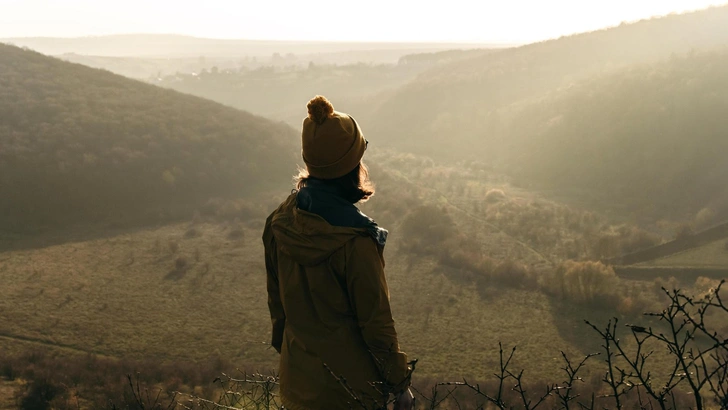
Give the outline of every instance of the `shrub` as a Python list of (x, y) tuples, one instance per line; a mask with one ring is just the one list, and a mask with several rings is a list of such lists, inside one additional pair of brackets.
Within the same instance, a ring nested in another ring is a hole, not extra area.
[(26, 387), (26, 394), (21, 398), (19, 408), (22, 410), (46, 410), (51, 408), (51, 403), (55, 398), (63, 393), (63, 389), (61, 386), (57, 385), (47, 378), (35, 379), (28, 385)]
[(16, 372), (11, 362), (4, 362), (0, 367), (0, 377), (1, 377), (9, 381), (11, 381), (15, 380), (16, 376)]
[(194, 238), (200, 235), (196, 228), (192, 227), (185, 232), (184, 237), (186, 239)]
[(678, 240), (682, 240), (686, 239), (695, 235), (695, 231), (693, 227), (689, 224), (685, 223), (683, 223), (676, 228), (675, 235), (675, 239)]
[(627, 316), (633, 316), (635, 312), (635, 300), (630, 295), (625, 297), (621, 298), (617, 306), (617, 311), (621, 314)]
[(694, 284), (694, 291), (697, 297), (702, 299), (708, 297), (717, 289), (721, 282), (720, 280), (710, 278), (701, 276), (697, 278)]
[(593, 251), (591, 256), (600, 260), (618, 256), (619, 252), (619, 238), (617, 235), (610, 233), (600, 235), (592, 246)]
[(484, 199), (486, 203), (490, 204), (500, 202), (506, 200), (506, 195), (503, 190), (499, 189), (491, 189), (486, 192), (485, 197)]
[(177, 258), (176, 257), (174, 269), (178, 271), (182, 271), (184, 270), (189, 266), (188, 261), (186, 257), (182, 256), (181, 256)]
[(579, 304), (613, 303), (615, 294), (615, 288), (618, 280), (616, 275), (612, 269), (600, 262), (587, 261), (587, 262), (566, 261), (561, 264), (549, 275), (542, 276), (541, 285), (544, 290), (551, 294)]
[(406, 239), (403, 243), (405, 250), (415, 253), (422, 254), (430, 254), (438, 252), (442, 249), (443, 243), (457, 234), (457, 230), (453, 220), (446, 210), (433, 205), (423, 205), (413, 209), (404, 219), (401, 227), (402, 237)]
[(680, 283), (678, 279), (674, 277), (666, 278), (656, 278), (653, 282), (653, 292), (659, 297), (664, 296), (663, 288), (669, 291), (677, 290), (681, 288)]
[(511, 288), (534, 289), (536, 282), (525, 265), (509, 260), (500, 262), (492, 271), (491, 276), (493, 282)]
[(709, 208), (703, 208), (696, 214), (695, 219), (695, 224), (698, 229), (704, 229), (710, 227), (716, 220), (716, 213), (713, 209)]
[(621, 254), (627, 254), (655, 246), (661, 243), (662, 239), (659, 235), (637, 228), (637, 227), (622, 225), (618, 231), (620, 236), (619, 241), (620, 242), (619, 246)]
[(632, 226), (622, 225), (610, 227), (598, 235), (593, 241), (591, 245), (592, 251), (592, 257), (596, 259), (605, 259), (631, 253), (658, 245), (662, 239), (659, 235), (654, 234)]
[(649, 290), (649, 284), (643, 284), (641, 287), (634, 284), (625, 285), (614, 295), (613, 300), (615, 304), (614, 309), (624, 317), (635, 320), (643, 316), (645, 312), (651, 312), (658, 311), (662, 308), (661, 304)]
[(179, 249), (179, 244), (176, 240), (170, 239), (168, 243), (168, 246), (170, 253), (177, 253)]
[(243, 239), (245, 235), (243, 230), (242, 227), (238, 226), (234, 226), (227, 234), (227, 238), (231, 240), (239, 240)]

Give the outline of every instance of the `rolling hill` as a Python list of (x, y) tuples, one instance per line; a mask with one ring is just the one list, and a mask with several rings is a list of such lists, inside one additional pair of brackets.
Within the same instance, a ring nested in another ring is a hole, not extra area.
[(694, 53), (684, 57), (676, 57), (664, 62), (636, 67), (583, 82), (520, 107), (508, 129), (490, 145), (497, 162), (509, 173), (530, 186), (546, 189), (568, 190), (587, 193), (598, 201), (622, 203), (639, 214), (689, 218), (703, 208), (710, 209), (715, 222), (728, 217), (728, 190), (725, 183), (728, 173), (728, 164), (723, 158), (728, 149), (728, 82), (725, 75), (728, 69), (728, 49), (718, 52)]
[[(581, 320), (589, 316), (600, 323), (615, 312), (610, 308), (589, 309), (552, 296), (539, 287), (540, 274), (568, 258), (586, 258), (641, 245), (640, 233), (632, 229), (615, 229), (597, 215), (550, 202), (522, 190), (512, 188), (482, 163), (472, 162), (446, 166), (423, 157), (372, 148), (367, 154), (379, 193), (363, 209), (392, 231), (386, 253), (392, 304), (404, 349), (420, 360), (417, 377), (444, 380), (463, 377), (487, 378), (498, 365), (498, 342), (519, 346), (514, 366), (526, 368), (533, 380), (558, 377), (559, 349), (576, 358), (593, 350)], [(2, 105), (13, 131), (1, 135), (18, 135), (2, 158), (26, 166), (3, 178), (15, 178), (15, 189), (24, 194), (7, 218), (23, 218), (30, 224), (43, 215), (60, 226), (74, 214), (78, 220), (118, 220), (114, 201), (127, 200), (135, 218), (149, 211), (181, 204), (191, 209), (213, 196), (237, 196), (242, 192), (278, 190), (267, 204), (254, 197), (259, 207), (269, 210), (286, 194), (296, 143), (290, 129), (219, 105), (9, 47), (15, 81), (2, 83), (23, 109)], [(41, 246), (0, 251), (0, 348), (7, 356), (36, 349), (60, 355), (93, 354), (113, 358), (199, 364), (221, 357), (249, 370), (274, 369), (277, 357), (266, 343), (269, 337), (261, 240), (262, 215), (255, 213), (230, 224), (203, 215), (190, 221)], [(619, 309), (619, 315), (631, 315), (655, 298), (652, 282), (614, 286), (622, 300), (637, 301)], [(20, 177), (57, 195), (32, 197), (20, 182)], [(200, 168), (228, 178), (216, 183), (210, 175), (186, 176)], [(114, 146), (139, 152), (124, 161)], [(43, 128), (44, 118), (52, 118), (56, 127)], [(58, 158), (69, 158), (70, 165), (59, 166)], [(445, 237), (434, 236), (446, 224)], [(33, 212), (23, 215), (20, 203)], [(597, 366), (585, 373), (600, 374)], [(431, 252), (432, 245), (447, 252)], [(43, 157), (34, 162), (31, 152)], [(197, 135), (210, 135), (198, 143)], [(84, 89), (83, 97), (72, 97)]]
[(121, 222), (155, 219), (162, 215), (182, 214), (189, 216), (192, 209), (213, 197), (243, 197), (284, 184), (290, 178), (296, 159), (297, 136), (293, 129), (219, 104), (135, 81), (103, 71), (65, 62), (8, 45), (0, 45), (0, 182), (3, 192), (13, 192), (0, 198), (0, 231), (27, 232), (37, 228), (69, 226), (81, 222)]
[[(385, 255), (393, 309), (404, 349), (420, 360), (417, 377), (445, 380), (487, 378), (498, 365), (498, 343), (520, 346), (514, 364), (536, 379), (561, 377), (559, 349), (576, 358), (599, 349), (599, 343), (581, 322), (587, 317), (601, 324), (613, 315), (632, 318), (657, 303), (661, 282), (619, 282), (615, 276), (601, 288), (583, 288), (602, 297), (574, 301), (562, 288), (560, 294), (551, 293), (549, 283), (562, 262), (610, 257), (657, 243), (660, 239), (629, 225), (613, 226), (599, 215), (546, 200), (522, 188), (512, 186), (487, 163), (472, 160), (448, 163), (376, 148), (367, 153), (379, 194), (363, 209), (392, 231)], [(160, 214), (190, 215), (213, 198), (254, 198), (257, 207), (268, 210), (286, 193), (298, 145), (296, 133), (287, 127), (214, 103), (3, 45), (0, 52), (0, 185), (13, 195), (0, 198), (0, 229), (21, 231), (48, 226), (64, 228), (82, 222), (158, 221)], [(74, 354), (197, 363), (221, 356), (249, 369), (274, 369), (277, 357), (267, 344), (269, 328), (260, 237), (262, 214), (245, 202), (242, 220), (231, 223), (198, 216), (189, 221), (43, 246), (0, 251), (0, 351), (10, 354), (35, 349)], [(382, 111), (391, 101), (373, 107), (382, 120), (390, 119), (390, 134), (376, 132), (376, 117), (363, 120), (368, 134), (406, 149), (410, 135), (423, 152), (459, 158), (479, 158), (488, 152), (525, 185), (549, 187), (550, 177), (537, 171), (547, 166), (580, 183), (582, 168), (596, 165), (583, 179), (592, 182), (608, 164), (588, 156), (590, 146), (584, 143), (582, 118), (598, 126), (600, 150), (608, 150), (623, 130), (609, 128), (631, 107), (635, 118), (680, 119), (655, 109), (651, 99), (673, 98), (675, 111), (723, 109), (715, 79), (724, 67), (720, 52), (673, 58), (669, 64), (624, 69), (625, 60), (595, 79), (579, 79), (571, 89), (557, 90), (565, 79), (561, 65), (585, 63), (571, 72), (592, 75), (603, 70), (604, 60), (588, 66), (586, 57), (552, 64), (521, 88), (508, 89), (505, 83), (528, 77), (527, 67), (550, 60), (548, 53), (511, 67), (507, 55), (525, 55), (524, 49), (501, 51), (426, 74), (392, 95), (412, 105), (389, 105), (403, 115), (397, 119)], [(473, 61), (502, 61), (489, 73), (467, 77)], [(477, 107), (437, 96), (451, 92), (477, 101), (486, 94), (490, 103)], [(551, 140), (569, 148), (579, 146), (577, 162), (549, 150)], [(649, 133), (634, 133), (625, 138), (647, 145), (667, 146)], [(669, 143), (681, 135), (673, 123), (662, 129)], [(483, 92), (492, 73), (503, 94)], [(695, 134), (702, 145), (717, 144), (714, 133)], [(642, 158), (625, 158), (625, 171), (636, 172)], [(587, 369), (587, 378), (602, 378), (601, 362)], [(599, 99), (609, 94), (609, 111), (583, 98)], [(538, 153), (550, 154), (562, 168), (542, 163)], [(615, 178), (598, 187), (614, 189), (624, 182)], [(674, 174), (660, 174), (657, 166), (649, 175), (664, 176), (667, 188)], [(671, 362), (667, 355), (656, 354), (658, 368)], [(450, 88), (447, 70), (462, 83)], [(433, 106), (420, 113), (416, 108), (429, 100)], [(725, 121), (708, 116), (712, 128)], [(569, 43), (593, 34), (558, 40)], [(705, 96), (687, 102), (684, 94)], [(679, 143), (671, 149), (689, 155)], [(683, 22), (684, 15), (664, 20)], [(642, 61), (633, 54), (628, 64)], [(413, 84), (424, 84), (412, 95)], [(528, 160), (534, 167), (516, 166)], [(644, 150), (655, 157), (663, 152)], [(714, 97), (705, 88), (714, 87)]]
[[(700, 50), (716, 50), (728, 45), (728, 5), (682, 15), (674, 15), (500, 51), (432, 69), (373, 106), (370, 112), (359, 117), (369, 125), (369, 132), (378, 136), (394, 147), (441, 158), (461, 159), (468, 158), (502, 165), (508, 163), (506, 170), (523, 177), (521, 182), (545, 189), (599, 188), (612, 200), (621, 199), (621, 189), (637, 194), (650, 184), (649, 193), (660, 192), (661, 197), (652, 199), (659, 209), (678, 195), (663, 195), (668, 188), (678, 192), (701, 171), (696, 162), (711, 140), (720, 144), (718, 136), (704, 138), (693, 133), (715, 133), (722, 100), (720, 93), (710, 96), (712, 88), (722, 89), (724, 81), (713, 66), (723, 66), (721, 54), (695, 57)], [(581, 100), (571, 114), (579, 113), (580, 122), (564, 119), (561, 125), (582, 136), (579, 140), (558, 133), (531, 126), (535, 117), (547, 121), (553, 119), (552, 94), (561, 92), (573, 94), (581, 92)], [(659, 139), (656, 134), (670, 132), (670, 149), (637, 158), (643, 152), (641, 144)], [(585, 111), (598, 112), (615, 126), (612, 134), (596, 135), (591, 131), (600, 126), (583, 117)], [(706, 203), (706, 196), (686, 192), (678, 207), (694, 212)], [(609, 168), (620, 151), (634, 160), (624, 169)], [(642, 77), (626, 85), (632, 68), (645, 64), (658, 64), (642, 71)], [(609, 152), (601, 153), (601, 144), (617, 133), (622, 136), (621, 143), (612, 144)], [(642, 163), (649, 173), (638, 184), (629, 184)], [(656, 77), (644, 82), (650, 71), (673, 72), (661, 81)], [(703, 177), (712, 181), (706, 191), (713, 188), (719, 179), (711, 168)], [(670, 98), (675, 107), (664, 112), (659, 98)], [(697, 108), (689, 103), (696, 100), (719, 104)], [(657, 169), (678, 160), (684, 161), (662, 172)], [(685, 151), (693, 141), (703, 141), (700, 147)], [(690, 86), (677, 92), (689, 79), (694, 79)], [(589, 81), (607, 76), (615, 75), (598, 83)], [(626, 135), (639, 135), (639, 142), (630, 140)], [(591, 156), (584, 156), (586, 146), (592, 147)], [(660, 179), (656, 185), (652, 183), (651, 174)], [(622, 93), (619, 101), (613, 100), (615, 93)], [(708, 66), (690, 68), (690, 63)], [(566, 168), (571, 175), (562, 179)], [(687, 59), (680, 67), (682, 55)], [(629, 86), (635, 91), (628, 96)], [(589, 189), (582, 197), (591, 196)], [(581, 182), (574, 187), (574, 179)]]

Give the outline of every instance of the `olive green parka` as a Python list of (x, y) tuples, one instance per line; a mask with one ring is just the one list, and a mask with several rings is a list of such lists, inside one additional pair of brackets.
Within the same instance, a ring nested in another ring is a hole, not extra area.
[(268, 301), (272, 322), (272, 345), (280, 354), (280, 393), (285, 407), (294, 410), (382, 408), (389, 393), (397, 393), (408, 386), (409, 375), (406, 355), (400, 351), (390, 307), (388, 289), (384, 273), (383, 249), (367, 229), (331, 225), (321, 216), (298, 208), (295, 191), (266, 221), (263, 237), (267, 275)]

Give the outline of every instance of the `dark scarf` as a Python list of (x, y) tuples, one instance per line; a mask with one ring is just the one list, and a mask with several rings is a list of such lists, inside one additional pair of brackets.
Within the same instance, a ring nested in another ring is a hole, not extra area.
[(306, 181), (306, 186), (300, 189), (297, 194), (297, 204), (298, 208), (315, 214), (320, 216), (331, 225), (335, 226), (357, 228), (366, 228), (370, 234), (381, 248), (385, 246), (388, 233), (386, 229), (379, 227), (374, 220), (361, 212), (355, 205), (348, 201), (341, 195), (337, 191), (336, 187), (326, 184), (324, 181), (312, 178)]

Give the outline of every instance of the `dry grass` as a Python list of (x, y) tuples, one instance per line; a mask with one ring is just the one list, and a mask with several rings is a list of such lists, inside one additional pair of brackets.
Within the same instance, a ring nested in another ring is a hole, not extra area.
[[(111, 238), (65, 244), (37, 250), (5, 252), (1, 254), (0, 273), (6, 285), (0, 288), (0, 322), (4, 323), (0, 345), (20, 352), (31, 346), (57, 347), (69, 351), (86, 351), (116, 357), (155, 357), (170, 360), (202, 360), (217, 353), (235, 362), (257, 364), (263, 368), (276, 367), (277, 354), (263, 343), (270, 338), (261, 243), (258, 230), (246, 229), (243, 240), (230, 241), (227, 225), (199, 224), (197, 237), (184, 239), (188, 226), (181, 224)], [(482, 378), (488, 376), (499, 341), (520, 346), (519, 360), (537, 375), (545, 377), (557, 373), (551, 362), (561, 348), (573, 353), (578, 350), (562, 336), (553, 321), (571, 322), (578, 328), (580, 318), (558, 318), (547, 297), (535, 292), (504, 290), (484, 299), (474, 284), (465, 285), (457, 281), (457, 275), (426, 257), (407, 262), (395, 253), (398, 239), (394, 238), (386, 253), (393, 306), (403, 346), (413, 356), (421, 359), (418, 371), (423, 375), (454, 377), (467, 374)], [(181, 258), (186, 261), (184, 269), (179, 268)], [(179, 244), (171, 250), (167, 243)]]
[(21, 381), (5, 381), (0, 378), (0, 410), (10, 410), (17, 409), (17, 404), (15, 398), (15, 393), (21, 386)]
[[(0, 252), (0, 322), (0, 350), (17, 353), (38, 346), (68, 352), (90, 352), (114, 357), (133, 358), (153, 357), (170, 361), (203, 361), (215, 355), (265, 371), (277, 366), (277, 354), (266, 344), (270, 336), (260, 223), (203, 223), (198, 216), (194, 224), (178, 224), (100, 239), (73, 242), (34, 250)], [(403, 349), (419, 360), (416, 377), (444, 379), (488, 379), (497, 365), (499, 343), (518, 346), (515, 368), (525, 368), (531, 380), (559, 379), (561, 349), (574, 358), (600, 349), (583, 318), (600, 324), (617, 311), (588, 310), (546, 295), (537, 290), (507, 289), (492, 283), (464, 280), (463, 268), (443, 265), (436, 255), (409, 256), (403, 253), (402, 220), (416, 203), (430, 203), (448, 211), (460, 235), (467, 237), (471, 252), (499, 261), (517, 261), (537, 273), (553, 267), (568, 251), (569, 244), (583, 237), (585, 226), (597, 225), (587, 213), (573, 211), (500, 184), (506, 191), (506, 200), (485, 206), (485, 194), (497, 186), (476, 168), (461, 176), (456, 169), (434, 169), (441, 178), (426, 185), (413, 173), (389, 172), (380, 179), (378, 196), (364, 209), (392, 231), (385, 255), (393, 309)], [(545, 227), (546, 240), (518, 228), (540, 224)], [(600, 373), (591, 366), (587, 374)], [(498, 220), (497, 214), (509, 216)]]
[[(226, 225), (197, 225), (199, 234), (196, 238), (182, 239), (189, 226), (181, 224), (112, 238), (60, 245), (38, 250), (3, 252), (0, 271), (7, 286), (0, 287), (0, 321), (4, 323), (0, 345), (20, 352), (31, 346), (57, 347), (69, 351), (86, 351), (116, 357), (152, 357), (169, 360), (204, 360), (212, 355), (227, 357), (233, 362), (257, 365), (262, 369), (275, 368), (278, 355), (264, 344), (270, 336), (259, 232), (247, 228), (243, 240), (229, 241)], [(414, 358), (419, 358), (418, 375), (445, 379), (466, 376), (482, 379), (488, 377), (495, 364), (498, 342), (520, 346), (516, 365), (524, 367), (537, 380), (558, 376), (559, 349), (575, 356), (589, 351), (581, 343), (588, 330), (580, 321), (590, 314), (578, 309), (567, 311), (546, 296), (536, 291), (489, 288), (484, 292), (475, 284), (458, 281), (457, 269), (440, 266), (429, 256), (406, 260), (396, 253), (398, 239), (394, 237), (386, 253), (393, 308), (403, 347)], [(170, 278), (170, 273), (177, 272), (179, 257), (187, 261), (185, 271)], [(174, 252), (164, 245), (170, 241), (180, 244)], [(200, 254), (198, 262), (194, 255), (197, 250)]]
[(257, 232), (251, 232), (242, 240), (230, 241), (226, 225), (200, 225), (195, 228), (199, 233), (198, 237), (183, 239), (188, 226), (180, 224), (111, 238), (59, 245), (37, 250), (16, 251), (1, 253), (0, 272), (4, 285), (0, 289), (0, 332), (3, 336), (20, 337), (42, 343), (113, 356), (147, 356), (173, 359), (184, 358), (201, 359), (216, 353), (232, 358), (269, 365), (274, 362), (275, 354), (262, 343), (268, 339), (268, 321), (263, 279), (262, 247)]

